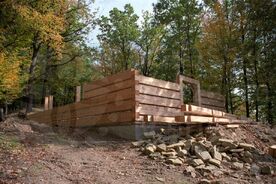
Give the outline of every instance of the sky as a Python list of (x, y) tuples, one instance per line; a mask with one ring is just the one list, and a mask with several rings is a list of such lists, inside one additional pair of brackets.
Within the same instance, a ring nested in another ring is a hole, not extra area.
[[(152, 4), (157, 2), (157, 0), (95, 0), (95, 3), (91, 6), (93, 6), (92, 10), (98, 9), (97, 17), (103, 16), (101, 15), (107, 16), (109, 15), (109, 11), (113, 9), (115, 7), (121, 10), (123, 10), (124, 5), (130, 3), (134, 9), (135, 12), (140, 18), (142, 16), (142, 12), (143, 10), (145, 11), (147, 10), (151, 12), (153, 11)], [(96, 29), (92, 31), (92, 32), (89, 36), (89, 44), (92, 46), (98, 46), (99, 44), (96, 36), (99, 32), (99, 31), (96, 27)], [(141, 18), (139, 20), (140, 23), (141, 19)]]

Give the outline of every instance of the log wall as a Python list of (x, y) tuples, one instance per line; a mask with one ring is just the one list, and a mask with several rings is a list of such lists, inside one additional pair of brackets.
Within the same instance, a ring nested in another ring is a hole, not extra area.
[(137, 111), (136, 121), (142, 121), (165, 122), (174, 122), (174, 117), (180, 114), (181, 108), (181, 102), (180, 85), (176, 83), (169, 82), (156, 79), (150, 77), (146, 77), (141, 75), (137, 75), (135, 80), (137, 81), (135, 87), (138, 94), (136, 96), (136, 113)]
[[(33, 120), (43, 123), (76, 127), (93, 126), (97, 126), (120, 125), (128, 123), (143, 122), (176, 123), (180, 123), (174, 119), (179, 116), (183, 116), (185, 118), (181, 112), (181, 105), (183, 109), (181, 90), (181, 84), (177, 83), (169, 82), (139, 75), (136, 70), (129, 70), (85, 84), (82, 89), (82, 97), (81, 101), (63, 106), (51, 109), (41, 112), (29, 115), (28, 117)], [(201, 105), (203, 107), (224, 111), (224, 98), (220, 95), (204, 91), (200, 91)], [(192, 120), (190, 118), (184, 121)], [(183, 111), (187, 113), (187, 109)], [(192, 112), (188, 115), (193, 115)]]
[(205, 91), (201, 90), (201, 106), (207, 108), (213, 109), (226, 112), (225, 111), (225, 100), (224, 96), (216, 93), (210, 92)]
[(83, 85), (83, 100), (79, 102), (59, 107), (53, 109), (38, 113), (29, 115), (30, 119), (38, 121), (44, 123), (60, 125), (69, 125), (75, 127), (90, 126), (94, 126), (101, 125), (99, 126), (118, 124), (135, 121), (135, 89), (134, 80), (136, 71), (133, 70), (129, 71), (123, 72)]

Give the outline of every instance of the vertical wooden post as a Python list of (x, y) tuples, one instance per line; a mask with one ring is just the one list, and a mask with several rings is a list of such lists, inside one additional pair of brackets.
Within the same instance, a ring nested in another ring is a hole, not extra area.
[(48, 110), (49, 108), (49, 98), (50, 97), (46, 96), (44, 102), (44, 110)]
[(132, 86), (133, 90), (133, 116), (134, 114), (133, 121), (135, 122), (139, 120), (139, 112), (138, 110), (139, 104), (136, 100), (138, 94), (139, 95), (138, 87), (139, 85), (139, 81), (138, 81), (136, 76), (140, 75), (139, 74), (139, 71), (135, 70), (130, 70), (132, 71), (133, 79), (133, 88)]
[(81, 100), (81, 86), (76, 86), (76, 93), (75, 98), (75, 102), (80, 102)]
[(53, 96), (51, 94), (49, 97), (49, 109), (53, 109)]

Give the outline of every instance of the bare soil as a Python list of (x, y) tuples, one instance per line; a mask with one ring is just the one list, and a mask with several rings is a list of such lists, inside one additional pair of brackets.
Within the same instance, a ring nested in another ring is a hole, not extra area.
[[(203, 178), (192, 178), (191, 176), (183, 174), (186, 166), (176, 166), (168, 165), (157, 160), (153, 160), (141, 154), (137, 149), (131, 148), (131, 142), (107, 135), (104, 135), (91, 129), (80, 129), (52, 128), (48, 126), (27, 120), (22, 120), (15, 117), (11, 117), (4, 122), (0, 122), (0, 183), (11, 184), (15, 183), (38, 184), (94, 184), (107, 184), (150, 183), (154, 184), (161, 183), (184, 184), (189, 183), (197, 183)], [(232, 130), (223, 130), (222, 132), (234, 138), (239, 137), (243, 139), (251, 138), (256, 146), (265, 152), (268, 145), (275, 144), (275, 130), (271, 129), (267, 126), (259, 128), (254, 125), (241, 128), (233, 134)], [(252, 176), (247, 173), (238, 171), (229, 175), (225, 175), (217, 180), (217, 182), (224, 183), (275, 183), (276, 179), (275, 175), (269, 176)], [(275, 166), (275, 160), (270, 163)]]

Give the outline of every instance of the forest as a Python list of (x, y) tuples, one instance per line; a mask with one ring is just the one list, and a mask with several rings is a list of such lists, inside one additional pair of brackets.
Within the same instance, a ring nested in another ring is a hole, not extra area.
[[(45, 96), (54, 95), (54, 107), (74, 102), (75, 87), (84, 83), (125, 70), (132, 68), (139, 70), (141, 74), (169, 81), (175, 81), (176, 75), (180, 74), (200, 80), (202, 88), (208, 90), (220, 93), (225, 96), (225, 107), (227, 112), (250, 117), (255, 120), (267, 122), (272, 124), (276, 122), (276, 81), (275, 24), (276, 18), (275, 1), (269, 0), (258, 1), (240, 0), (207, 0), (203, 1), (195, 0), (159, 0), (152, 5), (153, 12), (144, 11), (142, 17), (138, 17), (131, 4), (126, 4), (123, 9), (114, 8), (110, 11), (108, 16), (99, 16), (93, 1), (81, 0), (0, 0), (0, 105), (7, 113), (24, 108), (26, 113), (31, 112), (33, 107), (43, 105)], [(100, 44), (92, 47), (87, 40), (90, 34), (96, 34)], [(100, 29), (97, 33), (94, 28)]]

